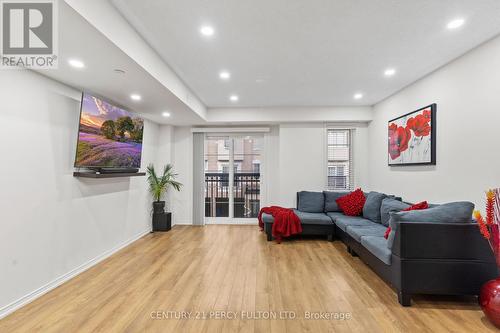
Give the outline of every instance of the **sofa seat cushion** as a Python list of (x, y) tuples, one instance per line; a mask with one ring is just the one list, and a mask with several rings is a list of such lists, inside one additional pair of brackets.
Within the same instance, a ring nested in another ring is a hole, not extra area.
[(333, 222), (331, 218), (324, 213), (315, 213), (303, 212), (298, 210), (294, 210), (294, 211), (301, 221), (302, 224), (317, 225), (333, 225)]
[(332, 220), (334, 223), (338, 218), (346, 216), (343, 213), (339, 212), (329, 212), (327, 213), (326, 213)]
[(325, 203), (324, 196), (323, 192), (318, 192), (302, 191), (297, 193), (297, 198), (298, 202), (297, 203), (297, 208), (299, 211), (313, 213), (324, 213), (324, 207)]
[(390, 249), (388, 248), (387, 241), (383, 236), (379, 237), (380, 236), (361, 236), (361, 244), (371, 253), (387, 265), (391, 265), (391, 258), (392, 254)]
[[(302, 212), (294, 209), (295, 214), (300, 218), (302, 224), (309, 225), (333, 225), (333, 221), (330, 217), (323, 213), (314, 213)], [(263, 213), (262, 216), (262, 221), (265, 223), (274, 223), (274, 219), (272, 215)]]
[(381, 236), (383, 237), (386, 230), (386, 227), (377, 223), (376, 224), (372, 222), (375, 225), (365, 226), (348, 226), (346, 229), (347, 234), (348, 234), (354, 239), (358, 242), (361, 242), (361, 237), (364, 236), (376, 236), (380, 237)]
[(335, 223), (342, 231), (346, 232), (347, 225), (348, 226), (368, 226), (373, 224), (374, 223), (362, 217), (344, 216), (340, 216), (342, 217), (338, 217), (335, 219)]

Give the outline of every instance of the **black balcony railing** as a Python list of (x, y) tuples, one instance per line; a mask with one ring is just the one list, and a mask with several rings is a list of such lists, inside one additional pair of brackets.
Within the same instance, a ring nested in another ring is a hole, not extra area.
[[(235, 173), (233, 181), (233, 212), (235, 218), (253, 218), (257, 217), (260, 209), (260, 173)], [(229, 217), (229, 173), (205, 173), (205, 217)]]
[(328, 176), (328, 187), (332, 189), (341, 190), (348, 189), (349, 187), (348, 180), (348, 176)]

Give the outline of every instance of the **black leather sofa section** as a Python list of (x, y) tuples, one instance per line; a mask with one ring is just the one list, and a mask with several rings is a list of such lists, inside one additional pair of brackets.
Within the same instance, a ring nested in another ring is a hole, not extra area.
[[(302, 231), (301, 235), (314, 236), (326, 236), (328, 241), (334, 241), (335, 227), (332, 221), (331, 225), (326, 225), (310, 224), (302, 223)], [(264, 219), (264, 231), (266, 235), (268, 241), (273, 241), (272, 232), (272, 227), (273, 221), (268, 219)]]
[(388, 265), (375, 256), (360, 243), (339, 228), (336, 228), (336, 237), (343, 240), (352, 255), (357, 256), (370, 267), (385, 281), (397, 290), (399, 304), (410, 307), (412, 295), (421, 294), (444, 295), (478, 295), (481, 287), (485, 282), (498, 276), (498, 272), (494, 257), (488, 243), (480, 234), (476, 223), (444, 223), (402, 222), (392, 247), (391, 264)]

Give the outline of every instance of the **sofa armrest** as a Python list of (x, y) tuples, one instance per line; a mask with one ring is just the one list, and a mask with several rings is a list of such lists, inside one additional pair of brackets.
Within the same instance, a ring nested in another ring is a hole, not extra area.
[(460, 260), (472, 260), (495, 263), (495, 259), (487, 241), (482, 236), (479, 231), (477, 223), (444, 223), (422, 222), (400, 222), (394, 239), (394, 243), (392, 247), (392, 253), (402, 259), (437, 259)]

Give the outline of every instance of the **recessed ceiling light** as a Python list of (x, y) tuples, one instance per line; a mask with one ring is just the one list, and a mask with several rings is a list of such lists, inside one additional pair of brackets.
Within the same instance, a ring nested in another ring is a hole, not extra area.
[(228, 71), (223, 71), (219, 73), (219, 77), (224, 80), (226, 80), (230, 79), (231, 75)]
[(353, 95), (354, 99), (358, 100), (362, 98), (363, 98), (363, 94), (361, 93), (357, 93)]
[(466, 21), (462, 18), (458, 18), (451, 21), (447, 24), (447, 28), (451, 30), (456, 29), (462, 26), (465, 22)]
[(395, 75), (396, 71), (394, 68), (389, 68), (385, 70), (384, 73), (385, 76), (388, 77)]
[(72, 67), (80, 69), (85, 67), (85, 65), (81, 60), (75, 59), (69, 59), (68, 62)]
[(239, 96), (237, 95), (231, 95), (229, 99), (233, 102), (237, 102), (239, 100)]
[(169, 117), (172, 115), (168, 112), (163, 112), (162, 115), (164, 117)]
[(137, 94), (132, 94), (131, 93), (130, 98), (135, 101), (140, 101), (142, 99), (141, 95)]
[(200, 30), (201, 34), (205, 36), (213, 36), (215, 32), (214, 28), (210, 26), (202, 26)]

